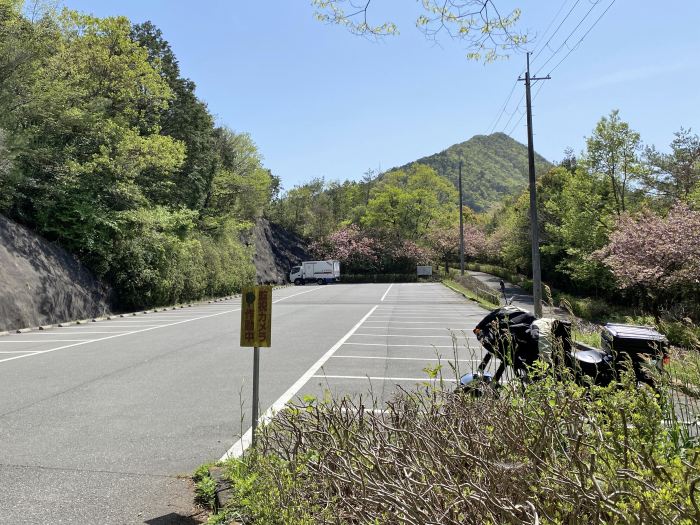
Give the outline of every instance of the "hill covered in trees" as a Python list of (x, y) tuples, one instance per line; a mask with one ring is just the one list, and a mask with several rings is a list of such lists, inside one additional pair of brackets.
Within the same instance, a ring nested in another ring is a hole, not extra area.
[[(464, 142), (453, 145), (441, 152), (417, 160), (396, 169), (405, 170), (417, 164), (425, 165), (434, 169), (439, 175), (448, 179), (457, 186), (460, 160), (463, 161), (462, 175), (463, 185), (463, 202), (475, 211), (480, 212), (486, 210), (502, 200), (504, 196), (517, 194), (527, 185), (528, 173), (527, 147), (503, 133), (495, 133), (490, 135), (477, 135)], [(547, 172), (552, 166), (546, 159), (536, 154), (536, 167), (538, 175)]]
[(113, 289), (116, 308), (132, 309), (229, 294), (254, 281), (253, 248), (240, 240), (261, 216), (279, 187), (279, 180), (263, 166), (260, 153), (250, 136), (216, 124), (205, 103), (196, 96), (195, 83), (181, 74), (175, 54), (159, 29), (149, 22), (134, 24), (125, 17), (98, 18), (69, 10), (46, 9), (29, 18), (22, 12), (22, 2), (0, 2), (0, 163), (0, 213), (65, 249)]

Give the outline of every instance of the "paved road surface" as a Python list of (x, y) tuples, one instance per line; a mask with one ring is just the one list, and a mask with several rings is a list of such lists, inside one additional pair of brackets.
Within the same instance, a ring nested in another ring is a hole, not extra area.
[[(0, 523), (146, 523), (151, 524), (184, 523), (193, 509), (186, 476), (201, 463), (220, 458), (249, 426), (252, 350), (238, 348), (239, 299), (156, 313), (142, 314), (82, 325), (0, 337)], [(261, 409), (302, 394), (367, 392), (369, 388), (382, 400), (389, 397), (398, 384), (409, 387), (427, 378), (423, 368), (437, 364), (437, 358), (454, 359), (453, 334), (458, 343), (457, 357), (463, 369), (481, 356), (470, 330), (485, 312), (439, 284), (365, 284), (283, 288), (274, 292), (272, 348), (261, 350)]]

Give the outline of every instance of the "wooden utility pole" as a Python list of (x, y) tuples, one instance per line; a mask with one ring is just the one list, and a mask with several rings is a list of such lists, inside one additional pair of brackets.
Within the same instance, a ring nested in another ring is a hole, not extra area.
[(532, 266), (534, 313), (537, 318), (542, 317), (542, 290), (540, 256), (539, 247), (539, 228), (537, 212), (536, 185), (536, 178), (534, 152), (532, 118), (531, 95), (531, 82), (534, 81), (551, 79), (549, 75), (545, 77), (536, 77), (532, 78), (530, 75), (530, 53), (527, 53), (527, 67), (524, 79), (520, 78), (517, 80), (521, 81), (524, 80), (526, 89), (526, 102), (528, 138), (528, 158), (529, 180), (530, 206), (531, 249), (532, 257)]
[(462, 182), (462, 162), (460, 159), (459, 166), (459, 179), (458, 183), (459, 195), (459, 213), (460, 235), (460, 275), (463, 276), (464, 274), (464, 243), (463, 220), (463, 205)]

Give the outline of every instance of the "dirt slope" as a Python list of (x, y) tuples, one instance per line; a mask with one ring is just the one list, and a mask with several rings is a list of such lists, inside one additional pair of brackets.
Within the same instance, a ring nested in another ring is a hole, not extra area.
[(249, 235), (247, 242), (255, 242), (256, 253), (253, 261), (255, 265), (257, 282), (261, 284), (282, 284), (288, 282), (289, 269), (303, 260), (310, 260), (307, 245), (300, 237), (265, 219), (259, 219)]
[(109, 312), (109, 291), (84, 267), (69, 253), (33, 233), (26, 228), (0, 215), (0, 331), (50, 324), (70, 320), (94, 317)]

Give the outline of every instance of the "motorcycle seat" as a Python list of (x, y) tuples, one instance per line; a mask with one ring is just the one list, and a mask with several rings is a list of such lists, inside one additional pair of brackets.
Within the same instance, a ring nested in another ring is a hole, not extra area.
[(573, 352), (574, 357), (578, 361), (590, 364), (598, 364), (603, 362), (606, 354), (602, 351), (593, 347), (580, 343), (576, 343), (576, 348)]

